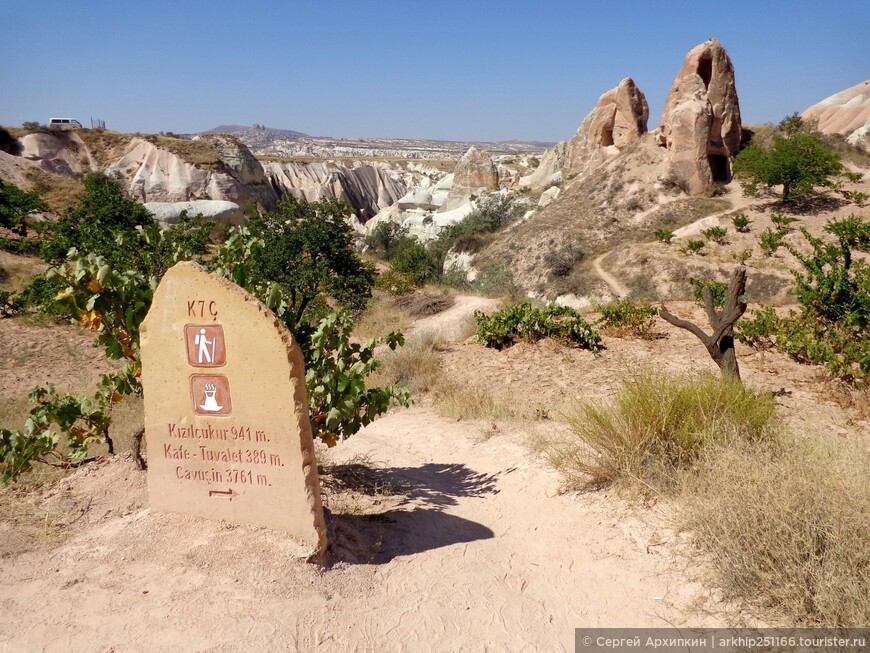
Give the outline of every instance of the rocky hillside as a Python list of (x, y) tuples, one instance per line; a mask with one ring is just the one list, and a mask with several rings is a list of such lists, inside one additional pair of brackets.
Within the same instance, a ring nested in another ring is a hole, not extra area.
[[(515, 282), (530, 295), (583, 309), (629, 294), (651, 298), (688, 298), (691, 293), (688, 277), (725, 279), (738, 260), (756, 266), (749, 278), (749, 291), (754, 301), (785, 302), (791, 282), (789, 255), (765, 255), (759, 247), (759, 237), (768, 226), (777, 229), (770, 217), (789, 208), (771, 205), (770, 199), (748, 199), (731, 179), (732, 164), (741, 146), (742, 130), (734, 67), (723, 46), (715, 38), (691, 48), (673, 81), (658, 128), (648, 133), (648, 107), (643, 93), (629, 77), (603, 94), (570, 141), (558, 144), (541, 157), (539, 166), (508, 185), (511, 191), (537, 205), (522, 220), (501, 232), (469, 258), (470, 276), (486, 268), (509, 270)], [(819, 125), (823, 129), (848, 130), (865, 120), (866, 83), (824, 101)], [(835, 198), (800, 219), (816, 233), (827, 221), (861, 209), (852, 203)], [(756, 224), (749, 230), (736, 233), (731, 219), (741, 212)], [(656, 238), (655, 232), (673, 232), (673, 244), (667, 245)], [(710, 228), (727, 233), (716, 242), (703, 234)], [(802, 237), (796, 229), (785, 238), (798, 246)], [(695, 255), (688, 248), (691, 240), (704, 244)], [(865, 193), (870, 187), (865, 180), (853, 189)]]
[(92, 172), (101, 172), (116, 179), (129, 194), (144, 203), (162, 221), (172, 223), (183, 210), (235, 225), (243, 219), (242, 207), (252, 201), (265, 209), (273, 209), (283, 195), (289, 194), (312, 201), (327, 197), (342, 199), (350, 205), (359, 221), (364, 222), (402, 197), (413, 184), (435, 182), (445, 174), (436, 168), (417, 164), (391, 167), (388, 163), (374, 161), (341, 163), (329, 161), (310, 163), (290, 161), (269, 161), (262, 164), (239, 139), (229, 135), (209, 134), (190, 139), (164, 136), (139, 137), (102, 130), (83, 129), (78, 131), (25, 133), (20, 136), (21, 156), (0, 152), (0, 178), (23, 187), (34, 187), (38, 176), (49, 187), (53, 176), (60, 185), (61, 179), (74, 180)]
[(845, 90), (839, 92), (806, 109), (801, 116), (806, 120), (813, 120), (817, 122), (818, 128), (822, 133), (831, 134), (839, 134), (847, 137), (848, 142), (870, 152), (870, 79)]

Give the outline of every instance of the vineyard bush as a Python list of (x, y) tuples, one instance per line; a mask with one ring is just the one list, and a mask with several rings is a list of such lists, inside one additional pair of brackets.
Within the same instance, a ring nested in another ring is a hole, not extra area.
[(739, 323), (737, 339), (756, 347), (765, 347), (775, 343), (776, 347), (799, 361), (825, 365), (832, 375), (850, 382), (864, 382), (870, 375), (870, 335), (867, 328), (870, 321), (870, 265), (863, 259), (854, 257), (854, 251), (870, 252), (870, 224), (862, 217), (852, 215), (847, 218), (827, 223), (825, 231), (836, 239), (834, 243), (811, 235), (806, 229), (800, 230), (812, 251), (806, 254), (786, 244), (787, 249), (799, 261), (802, 269), (794, 273), (800, 310), (780, 319), (770, 308), (756, 312), (754, 318)]
[(598, 307), (598, 311), (603, 315), (597, 324), (609, 335), (620, 337), (629, 337), (648, 338), (652, 337), (652, 329), (655, 319), (656, 309), (644, 303), (636, 303), (626, 298), (615, 303)]
[(529, 342), (534, 342), (548, 337), (556, 339), (570, 345), (597, 351), (602, 337), (572, 308), (552, 304), (542, 309), (534, 307), (529, 303), (523, 303), (495, 312), (489, 316), (477, 310), (475, 317), (478, 326), (477, 337), (486, 346), (501, 349), (512, 345), (521, 340)]

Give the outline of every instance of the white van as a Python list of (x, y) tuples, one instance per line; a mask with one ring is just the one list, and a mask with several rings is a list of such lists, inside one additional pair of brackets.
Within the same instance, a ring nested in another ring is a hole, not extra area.
[(78, 120), (63, 118), (51, 118), (48, 126), (52, 129), (67, 129), (82, 128), (82, 124)]

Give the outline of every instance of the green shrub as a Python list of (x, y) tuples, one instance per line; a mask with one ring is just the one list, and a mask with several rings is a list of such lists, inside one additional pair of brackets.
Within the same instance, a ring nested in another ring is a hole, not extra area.
[(646, 304), (636, 303), (628, 299), (623, 299), (612, 304), (601, 306), (596, 309), (603, 315), (597, 324), (608, 335), (619, 337), (629, 337), (648, 338), (652, 337), (652, 329), (655, 319), (656, 309)]
[(424, 245), (415, 241), (396, 253), (391, 262), (392, 268), (398, 273), (407, 275), (415, 280), (418, 285), (437, 278), (440, 274), (439, 268)]
[(22, 191), (16, 186), (0, 179), (0, 227), (5, 227), (22, 236), (26, 234), (27, 230), (26, 218), (31, 214), (47, 210), (47, 206), (37, 191)]
[(405, 406), (409, 405), (409, 394), (407, 388), (395, 383), (385, 388), (367, 387), (366, 380), (382, 363), (375, 356), (375, 348), (384, 343), (391, 351), (404, 344), (404, 336), (398, 331), (362, 344), (350, 342), (354, 322), (348, 312), (330, 314), (319, 322), (304, 350), (310, 417), (314, 436), (330, 447), (358, 432), (363, 427), (388, 410), (393, 403)]
[(708, 375), (697, 378), (644, 374), (625, 383), (612, 402), (586, 402), (564, 415), (577, 440), (553, 445), (549, 452), (550, 461), (562, 472), (571, 487), (599, 487), (617, 483), (658, 491), (674, 489), (681, 473), (696, 463), (702, 451), (738, 440), (763, 441), (775, 437), (773, 418), (775, 405), (771, 394), (759, 394), (737, 381)]
[(776, 227), (777, 227), (779, 231), (788, 231), (788, 227), (793, 223), (799, 221), (799, 219), (791, 216), (785, 216), (787, 215), (773, 213), (771, 216), (771, 220)]
[(737, 215), (732, 218), (732, 222), (735, 228), (739, 232), (744, 233), (749, 231), (749, 226), (752, 222), (746, 215), (741, 213)]
[(685, 244), (680, 250), (683, 254), (691, 254), (700, 253), (706, 243), (702, 240), (698, 240), (688, 239)]
[(856, 191), (850, 191), (844, 190), (840, 191), (844, 198), (850, 201), (852, 201), (860, 205), (862, 205), (867, 202), (868, 199), (870, 199), (870, 194), (862, 192)]
[(712, 227), (702, 231), (702, 235), (706, 238), (715, 242), (718, 244), (726, 244), (727, 229), (720, 227)]
[(0, 237), (0, 249), (16, 254), (33, 255), (39, 255), (41, 248), (41, 240), (34, 238), (29, 238), (25, 237), (14, 239)]
[(387, 292), (393, 295), (406, 295), (412, 293), (416, 290), (417, 285), (415, 277), (409, 274), (400, 272), (392, 268), (378, 274), (375, 280), (374, 288), (380, 290)]
[(570, 345), (597, 351), (601, 340), (600, 335), (572, 308), (551, 304), (543, 309), (534, 307), (529, 303), (522, 303), (488, 315), (478, 311), (474, 313), (478, 325), (477, 337), (486, 346), (501, 349), (512, 345), (521, 340), (529, 342), (534, 342), (548, 337), (556, 339)]
[(762, 350), (771, 349), (775, 344), (774, 335), (780, 330), (781, 320), (777, 315), (773, 308), (768, 306), (753, 310), (753, 316), (749, 318), (744, 317), (735, 324), (734, 333), (736, 340), (757, 349)]
[(674, 237), (674, 232), (670, 230), (666, 229), (658, 229), (654, 231), (654, 237), (658, 240), (669, 245)]
[(408, 230), (395, 223), (389, 222), (384, 222), (377, 226), (365, 239), (365, 243), (373, 252), (387, 260), (392, 260), (398, 253), (417, 241), (413, 237), (409, 235)]
[(709, 287), (711, 291), (714, 306), (719, 307), (723, 307), (727, 296), (728, 284), (711, 279), (698, 279), (691, 276), (688, 280), (693, 288), (693, 298), (696, 303), (703, 306), (704, 304), (703, 292), (705, 287)]
[(825, 231), (836, 238), (838, 242), (830, 243), (810, 235), (805, 229), (801, 230), (813, 253), (805, 255), (793, 248), (789, 248), (790, 253), (797, 258), (804, 270), (795, 273), (797, 297), (805, 312), (821, 316), (832, 322), (841, 322), (847, 325), (865, 328), (870, 324), (870, 266), (867, 261), (853, 256), (853, 249), (862, 252), (870, 252), (870, 224), (862, 217), (853, 214), (847, 218), (830, 222), (825, 227)]
[(762, 252), (768, 257), (772, 256), (777, 251), (779, 247), (783, 245), (783, 239), (786, 234), (786, 232), (779, 230), (775, 231), (770, 228), (767, 228), (760, 237), (759, 241)]
[(466, 234), (477, 233), (493, 233), (502, 229), (516, 219), (523, 210), (509, 195), (493, 194), (478, 200), (475, 208), (460, 222), (450, 227), (446, 230), (453, 241)]
[(39, 274), (25, 288), (12, 299), (11, 304), (15, 313), (30, 312), (37, 312), (54, 316), (62, 316), (63, 312), (54, 302), (56, 295), (66, 287), (66, 283), (59, 278), (44, 274)]
[(854, 256), (854, 251), (865, 252), (870, 250), (870, 224), (863, 217), (853, 216), (828, 223), (824, 230), (837, 239), (833, 243), (812, 236), (804, 229), (800, 230), (813, 250), (810, 254), (805, 254), (792, 247), (787, 247), (803, 267), (795, 272), (796, 292), (801, 308), (799, 313), (791, 312), (787, 318), (778, 318), (770, 308), (756, 313), (755, 319), (740, 322), (737, 337), (748, 344), (763, 347), (775, 342), (776, 347), (801, 362), (825, 365), (834, 376), (852, 383), (866, 381), (870, 373), (870, 267), (865, 260)]

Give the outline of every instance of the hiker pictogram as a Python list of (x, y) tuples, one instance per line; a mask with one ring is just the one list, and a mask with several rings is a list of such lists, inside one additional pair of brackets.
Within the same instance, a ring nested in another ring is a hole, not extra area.
[(224, 340), (223, 328), (219, 325), (186, 325), (185, 330), (185, 335), (188, 363), (196, 367), (218, 367), (226, 364), (226, 348)]

